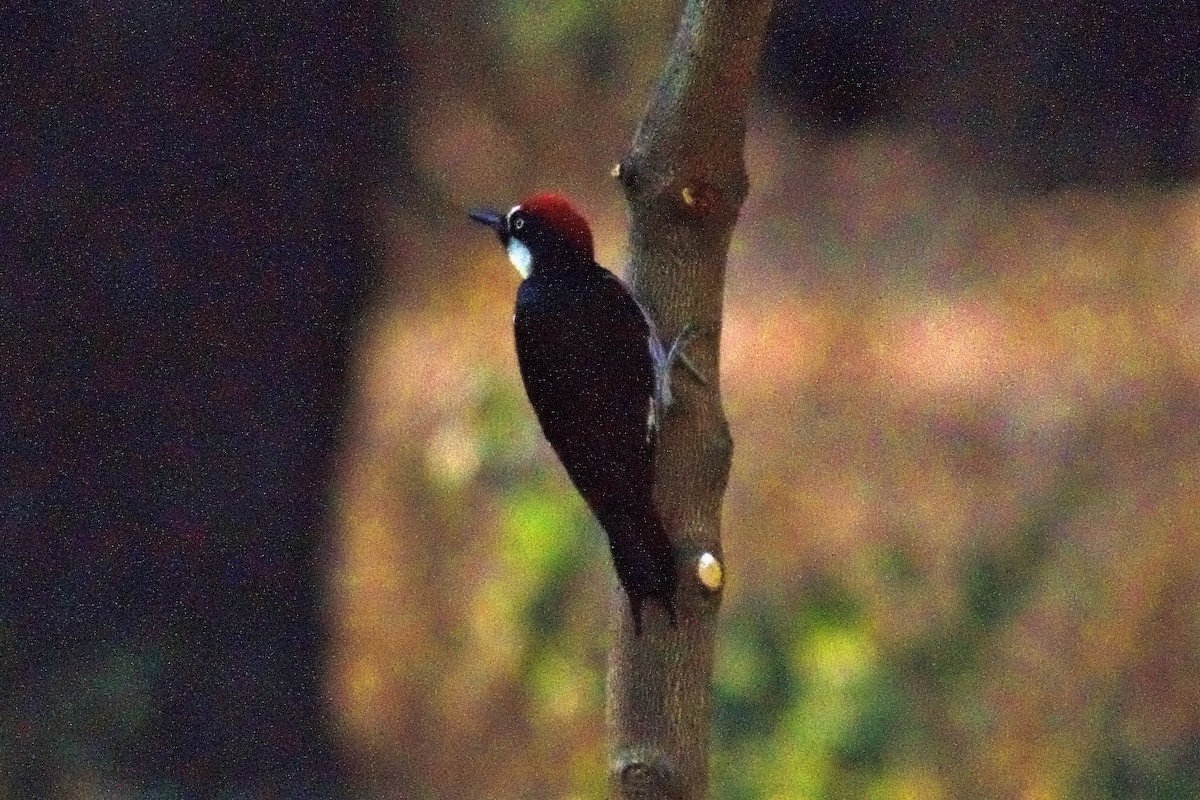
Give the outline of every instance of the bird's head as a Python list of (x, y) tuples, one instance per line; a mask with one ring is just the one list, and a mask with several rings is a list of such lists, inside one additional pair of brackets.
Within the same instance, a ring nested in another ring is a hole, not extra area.
[(567, 199), (557, 194), (543, 193), (528, 198), (511, 208), (506, 214), (489, 208), (472, 209), (468, 214), (472, 219), (495, 230), (511, 261), (523, 278), (527, 278), (535, 272), (558, 272), (579, 264), (591, 264), (594, 257), (592, 234), (586, 221)]

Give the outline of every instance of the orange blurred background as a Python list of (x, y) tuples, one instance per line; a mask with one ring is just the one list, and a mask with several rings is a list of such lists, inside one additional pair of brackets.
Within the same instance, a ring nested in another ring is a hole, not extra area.
[[(1185, 798), (1200, 789), (1200, 186), (1163, 178), (1124, 149), (1121, 170), (1056, 177), (939, 129), (924, 84), (889, 83), (882, 112), (833, 120), (783, 92), (777, 38), (768, 52), (768, 86), (751, 113), (747, 157), (752, 188), (730, 251), (721, 380), (736, 447), (723, 533), (730, 577), (717, 649), (714, 798)], [(516, 278), (493, 239), (464, 219), (466, 205), (506, 205), (539, 188), (565, 190), (592, 220), (601, 263), (622, 272), (626, 221), (619, 187), (607, 173), (629, 142), (671, 37), (675, 10), (630, 3), (517, 3), (402, 12), (401, 43), (414, 65), (405, 125), (409, 170), (422, 202), (403, 195), (383, 210), (387, 274), (357, 359), (356, 401), (338, 489), (331, 613), (337, 630), (329, 680), (340, 730), (373, 797), (596, 797), (604, 788), (603, 682), (613, 579), (601, 537), (539, 433), (518, 381), (510, 330)], [(1004, 70), (991, 51), (962, 45), (988, 24), (971, 16), (972, 27), (945, 34), (931, 50), (973, 54), (979, 78), (953, 89), (1054, 116), (1041, 91), (1034, 68), (987, 94)], [(953, 96), (945, 108), (976, 107)]]

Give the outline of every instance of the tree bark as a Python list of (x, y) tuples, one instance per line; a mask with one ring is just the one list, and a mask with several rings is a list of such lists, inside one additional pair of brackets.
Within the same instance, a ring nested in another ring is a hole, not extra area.
[(614, 640), (609, 659), (608, 710), (611, 798), (702, 798), (707, 794), (711, 706), (711, 681), (717, 611), (721, 594), (723, 557), (720, 542), (720, 511), (730, 466), (732, 443), (721, 403), (718, 367), (726, 256), (733, 229), (748, 186), (743, 156), (745, 119), (771, 3), (767, 0), (687, 0), (674, 45), (657, 91), (618, 170), (631, 211), (631, 277), (636, 294), (646, 306), (667, 344), (689, 324), (697, 331), (686, 352), (706, 380), (704, 385), (677, 370), (675, 378), (676, 402), (662, 420), (656, 465), (656, 501), (676, 549), (678, 626), (673, 630), (652, 602), (641, 637), (635, 635), (624, 605), (617, 606)]

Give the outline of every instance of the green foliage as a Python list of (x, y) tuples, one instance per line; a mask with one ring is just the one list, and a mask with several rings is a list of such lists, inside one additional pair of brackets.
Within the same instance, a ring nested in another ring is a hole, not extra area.
[(503, 627), (534, 647), (556, 640), (564, 631), (565, 610), (574, 584), (580, 579), (583, 565), (591, 563), (594, 547), (589, 543), (595, 526), (581, 500), (572, 492), (561, 470), (539, 458), (539, 432), (518, 386), (494, 379), (475, 405), (471, 445), (478, 453), (480, 473), (489, 477), (495, 486), (497, 503), (495, 553), (498, 562), (488, 585), (481, 592), (503, 617)]
[(811, 588), (794, 609), (756, 603), (740, 608), (728, 625), (729, 635), (721, 642), (715, 679), (717, 767), (717, 797), (728, 798), (772, 796), (813, 798), (842, 797), (851, 784), (861, 784), (860, 776), (880, 774), (893, 747), (912, 723), (905, 713), (906, 700), (880, 656), (865, 617), (851, 593), (831, 580)]
[(1092, 779), (1081, 794), (1116, 800), (1171, 800), (1200, 797), (1200, 766), (1197, 762), (1196, 744), (1167, 751), (1141, 752), (1125, 747), (1119, 747), (1115, 751), (1098, 754), (1089, 773)]
[(594, 26), (592, 21), (602, 4), (588, 3), (581, 0), (563, 0), (559, 2), (548, 2), (544, 0), (509, 0), (504, 6), (505, 28), (514, 49), (536, 54), (550, 52), (569, 44), (571, 39)]
[[(8, 773), (18, 776), (24, 769), (41, 770), (60, 776), (59, 783), (82, 782), (115, 774), (122, 759), (135, 750), (135, 744), (151, 722), (153, 689), (162, 668), (163, 654), (141, 647), (106, 645), (100, 653), (76, 653), (35, 673), (37, 682), (25, 685), (18, 702), (0, 712), (0, 726), (10, 734), (0, 737), (0, 762)], [(4, 796), (5, 785), (0, 781), (0, 796)]]

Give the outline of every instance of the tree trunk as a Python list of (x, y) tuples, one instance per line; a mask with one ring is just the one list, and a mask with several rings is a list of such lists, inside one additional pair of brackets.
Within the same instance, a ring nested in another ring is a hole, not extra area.
[(636, 294), (651, 312), (665, 343), (690, 324), (698, 331), (686, 351), (708, 383), (703, 385), (676, 371), (676, 402), (663, 420), (657, 455), (656, 496), (660, 513), (675, 545), (679, 572), (678, 628), (670, 629), (664, 614), (646, 613), (643, 636), (635, 636), (628, 613), (618, 607), (615, 637), (609, 660), (608, 711), (610, 745), (610, 795), (614, 798), (702, 798), (707, 794), (712, 671), (716, 619), (722, 584), (720, 510), (729, 470), (732, 444), (721, 403), (718, 371), (725, 262), (731, 235), (748, 186), (743, 157), (745, 117), (770, 7), (769, 0), (688, 0), (661, 83), (618, 170), (631, 210), (631, 275)]

